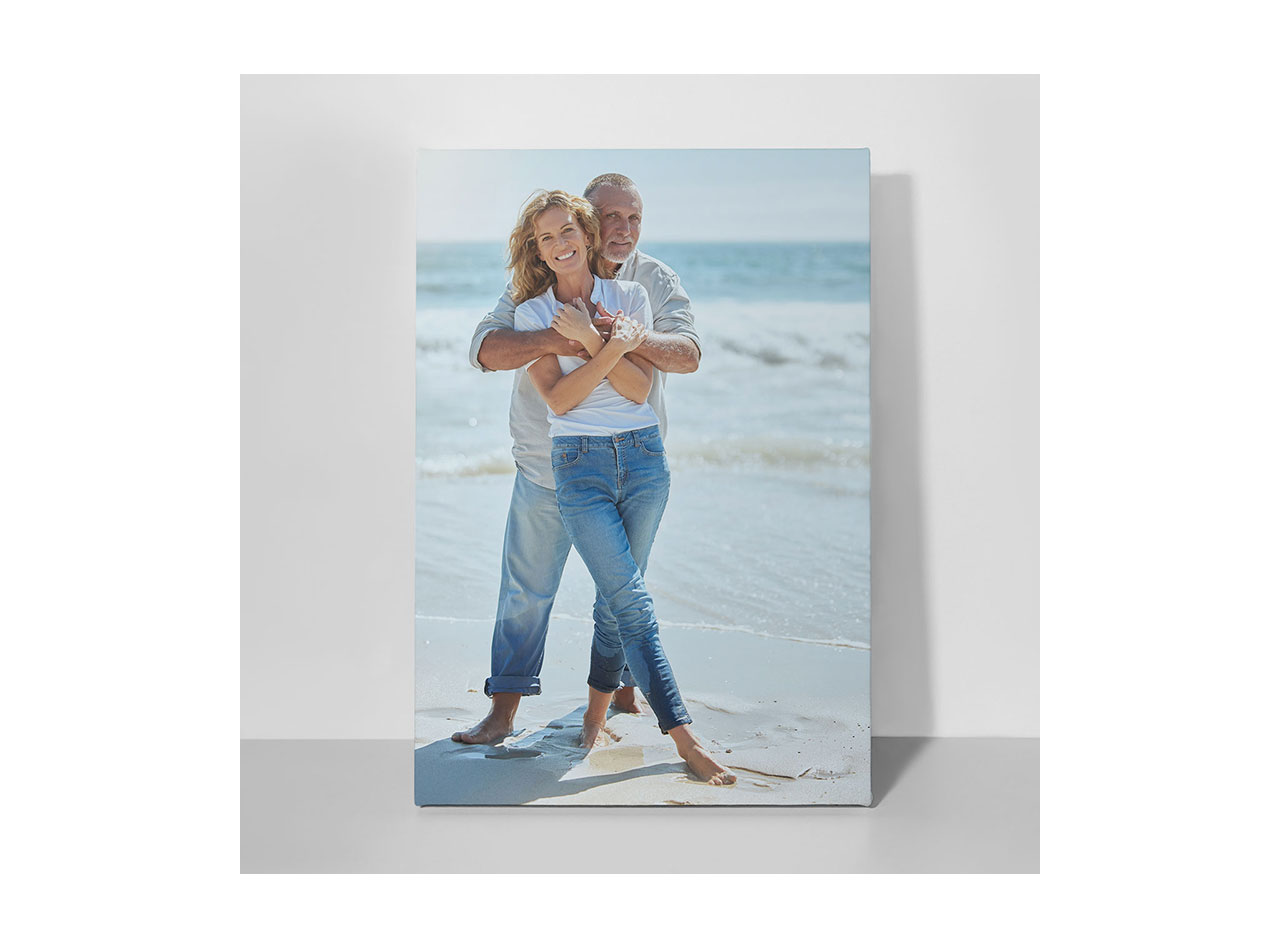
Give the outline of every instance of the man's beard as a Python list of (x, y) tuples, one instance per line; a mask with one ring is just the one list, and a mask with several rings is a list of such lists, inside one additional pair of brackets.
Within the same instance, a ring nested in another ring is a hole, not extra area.
[(602, 259), (611, 265), (616, 267), (624, 263), (634, 250), (634, 244), (631, 244), (627, 250), (621, 254), (621, 258), (617, 259), (610, 255), (610, 251), (606, 248), (602, 248), (601, 255)]

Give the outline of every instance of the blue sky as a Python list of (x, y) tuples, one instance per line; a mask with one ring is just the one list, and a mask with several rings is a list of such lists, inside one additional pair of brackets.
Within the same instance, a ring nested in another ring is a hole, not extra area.
[(537, 188), (559, 188), (579, 194), (591, 177), (607, 172), (623, 173), (636, 181), (645, 203), (641, 243), (652, 241), (866, 241), (869, 233), (869, 152), (865, 149), (689, 150), (515, 150), (419, 151), (417, 238), (427, 241), (506, 241), (523, 201)]

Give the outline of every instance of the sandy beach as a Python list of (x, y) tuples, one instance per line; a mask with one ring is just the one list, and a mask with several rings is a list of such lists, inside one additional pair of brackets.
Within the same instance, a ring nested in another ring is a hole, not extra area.
[[(647, 708), (644, 715), (610, 713), (609, 726), (620, 740), (587, 753), (577, 744), (585, 701), (590, 622), (561, 615), (553, 620), (543, 674), (543, 694), (523, 699), (515, 733), (498, 745), (460, 745), (449, 736), (481, 719), (490, 703), (483, 693), (491, 625), (485, 620), (419, 618), (416, 623), (420, 663), (431, 671), (421, 688), (416, 724), (415, 801), (418, 805), (818, 805), (870, 804), (870, 726), (850, 711), (870, 705), (863, 684), (868, 681), (868, 649), (777, 639), (687, 625), (664, 625), (663, 639), (702, 744), (739, 776), (734, 787), (712, 787), (693, 780)], [(802, 698), (790, 693), (803, 681), (811, 692)]]

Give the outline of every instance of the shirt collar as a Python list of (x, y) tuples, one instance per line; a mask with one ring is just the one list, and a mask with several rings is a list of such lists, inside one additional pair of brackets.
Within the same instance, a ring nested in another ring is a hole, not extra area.
[[(598, 302), (603, 300), (602, 293), (602, 283), (605, 278), (593, 274), (593, 285), (589, 302), (593, 303)], [(552, 305), (553, 309), (562, 306), (555, 294), (555, 283), (553, 282), (544, 295), (548, 302)], [(621, 266), (618, 271), (621, 272)]]

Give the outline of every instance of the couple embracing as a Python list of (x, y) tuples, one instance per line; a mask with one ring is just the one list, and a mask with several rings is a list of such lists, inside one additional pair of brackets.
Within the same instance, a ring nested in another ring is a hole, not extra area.
[(667, 502), (670, 479), (662, 438), (665, 421), (663, 372), (693, 372), (701, 355), (687, 298), (674, 271), (637, 250), (643, 203), (632, 180), (612, 173), (593, 179), (579, 198), (562, 191), (536, 192), (522, 210), (507, 247), (512, 280), (497, 309), (478, 324), (471, 346), (471, 363), (485, 370), (517, 369), (511, 404), (511, 426), (517, 470), (504, 541), (502, 576), (492, 647), (491, 675), (484, 684), (492, 709), (480, 724), (452, 736), (461, 743), (495, 743), (510, 735), (521, 696), (540, 694), (540, 673), (552, 605), (572, 543), (597, 586), (586, 705), (581, 742), (589, 751), (601, 737), (610, 703), (618, 710), (638, 712), (635, 691), (638, 687), (694, 776), (714, 785), (729, 785), (737, 778), (700, 746), (659, 638), (658, 621), (644, 579), (649, 553)]

